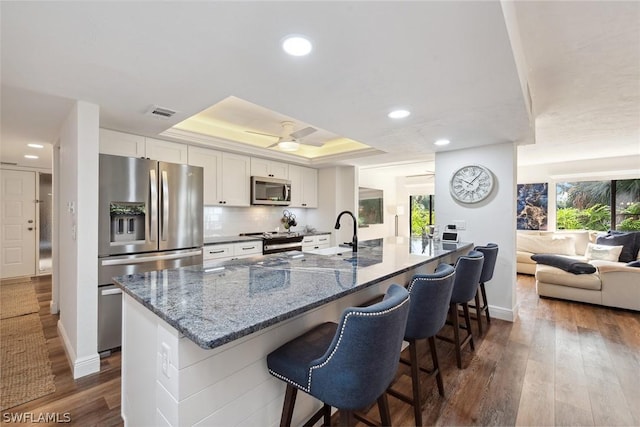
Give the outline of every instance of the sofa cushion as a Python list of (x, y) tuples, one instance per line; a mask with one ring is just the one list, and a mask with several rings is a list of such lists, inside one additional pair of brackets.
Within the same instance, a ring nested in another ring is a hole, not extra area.
[(537, 281), (544, 283), (557, 285), (574, 287), (591, 290), (601, 290), (601, 281), (600, 277), (597, 273), (591, 274), (573, 274), (552, 266), (541, 264), (536, 265), (536, 271), (535, 276)]
[(571, 236), (551, 236), (547, 235), (541, 236), (534, 236), (526, 234), (517, 234), (517, 250), (534, 253), (551, 253), (561, 255), (575, 255), (575, 239)]
[(598, 244), (589, 243), (586, 250), (585, 257), (589, 260), (599, 260), (614, 261), (618, 261), (621, 252), (624, 246), (613, 246)]
[(623, 262), (630, 262), (637, 259), (640, 246), (640, 233), (634, 232), (623, 232), (611, 230), (606, 234), (602, 234), (597, 237), (596, 243), (599, 244), (614, 246), (622, 245), (623, 248), (618, 261)]
[(591, 274), (597, 271), (595, 267), (590, 264), (559, 255), (549, 254), (536, 254), (531, 257), (536, 263), (548, 265), (555, 267), (574, 274)]

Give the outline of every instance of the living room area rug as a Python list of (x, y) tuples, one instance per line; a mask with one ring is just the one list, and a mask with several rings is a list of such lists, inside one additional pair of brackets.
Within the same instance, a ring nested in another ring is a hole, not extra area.
[(0, 306), (2, 313), (0, 320), (0, 410), (4, 410), (41, 397), (55, 391), (54, 376), (51, 369), (51, 364), (40, 318), (38, 312), (39, 308), (33, 284), (24, 282), (16, 284), (6, 284), (0, 285)]

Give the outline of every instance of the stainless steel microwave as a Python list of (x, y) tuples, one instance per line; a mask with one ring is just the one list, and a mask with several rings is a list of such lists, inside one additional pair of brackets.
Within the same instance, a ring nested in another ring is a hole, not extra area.
[(290, 204), (291, 200), (291, 182), (287, 180), (268, 177), (251, 176), (251, 203), (254, 205), (269, 205), (286, 206)]

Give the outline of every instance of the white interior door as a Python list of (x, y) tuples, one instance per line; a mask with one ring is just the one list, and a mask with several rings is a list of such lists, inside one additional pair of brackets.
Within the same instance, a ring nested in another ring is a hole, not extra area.
[(7, 278), (34, 275), (36, 258), (36, 212), (35, 208), (36, 192), (36, 173), (27, 171), (0, 170), (0, 195), (1, 265), (0, 278)]

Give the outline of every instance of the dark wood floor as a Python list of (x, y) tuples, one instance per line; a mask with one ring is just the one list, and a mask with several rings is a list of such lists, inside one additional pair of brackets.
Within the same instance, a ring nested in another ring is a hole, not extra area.
[[(569, 426), (640, 425), (640, 313), (537, 297), (532, 276), (519, 275), (517, 291), (520, 318), (514, 323), (494, 320), (485, 335), (476, 341), (476, 352), (464, 352), (462, 370), (457, 369), (451, 345), (440, 340), (437, 344), (444, 377), (446, 397), (439, 397), (434, 381), (429, 379), (423, 382), (426, 399), (424, 425)], [(120, 414), (120, 353), (102, 360), (102, 372), (73, 381), (56, 327), (57, 317), (49, 313), (50, 279), (44, 278), (35, 283), (41, 307), (40, 313), (56, 380), (55, 393), (11, 409), (6, 413), (70, 413), (72, 424), (109, 426), (122, 425)], [(410, 426), (414, 425), (412, 408), (390, 396), (393, 425)], [(396, 387), (409, 391), (410, 383), (403, 367), (397, 377)], [(371, 411), (372, 417), (378, 417), (375, 406)]]

